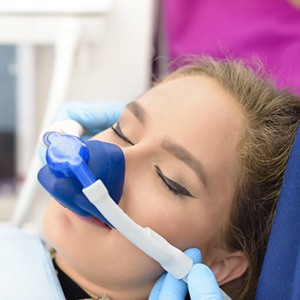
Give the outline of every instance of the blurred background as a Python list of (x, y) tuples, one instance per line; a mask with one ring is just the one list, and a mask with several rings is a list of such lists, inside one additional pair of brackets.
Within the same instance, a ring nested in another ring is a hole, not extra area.
[(15, 158), (16, 144), (15, 146), (16, 138), (16, 63), (15, 46), (0, 46), (0, 89), (1, 93), (0, 100), (0, 192), (1, 196), (6, 195), (9, 197), (14, 193), (16, 185), (16, 173)]
[[(24, 180), (29, 176), (33, 176), (31, 162), (33, 158), (41, 129), (50, 121), (58, 107), (66, 101), (108, 101), (112, 100), (127, 101), (135, 99), (150, 86), (153, 67), (153, 59), (156, 54), (154, 46), (156, 38), (158, 2), (151, 0), (106, 0), (62, 1), (28, 0), (21, 1), (17, 0), (5, 1), (0, 0), (0, 177), (0, 221), (5, 222), (11, 219), (14, 206), (22, 191)], [(46, 202), (47, 195), (37, 187), (34, 198), (39, 198), (37, 208), (30, 208), (30, 218), (41, 219), (43, 214), (41, 203)]]

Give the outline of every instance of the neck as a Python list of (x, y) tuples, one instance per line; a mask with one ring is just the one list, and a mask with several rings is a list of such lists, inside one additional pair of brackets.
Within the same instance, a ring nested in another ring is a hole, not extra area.
[(97, 284), (86, 278), (79, 273), (58, 254), (57, 253), (55, 259), (57, 264), (63, 272), (75, 282), (88, 294), (94, 299), (101, 299), (101, 296), (105, 295), (108, 296), (108, 299), (115, 300), (130, 300), (134, 299), (139, 300), (143, 300), (147, 299), (151, 289), (152, 285), (142, 286), (136, 286), (132, 287), (120, 288), (118, 286), (114, 286), (114, 284), (110, 285), (109, 287), (101, 286), (97, 283)]

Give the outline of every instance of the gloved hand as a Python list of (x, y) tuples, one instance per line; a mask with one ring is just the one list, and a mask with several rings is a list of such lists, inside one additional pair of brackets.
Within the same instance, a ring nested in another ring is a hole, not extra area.
[[(50, 128), (54, 126), (54, 123), (70, 119), (74, 120), (80, 123), (85, 129), (84, 136), (86, 139), (99, 132), (106, 129), (117, 121), (117, 120), (127, 104), (123, 102), (74, 102), (68, 102), (63, 105), (56, 114), (50, 125)], [(41, 145), (39, 152), (40, 159), (43, 164), (45, 164), (46, 160), (45, 156), (46, 148)], [(42, 142), (42, 136), (41, 138), (41, 144)]]
[(223, 298), (220, 289), (212, 271), (208, 267), (201, 263), (201, 252), (197, 249), (193, 248), (188, 250), (184, 252), (193, 259), (194, 264), (187, 278), (187, 285), (184, 281), (175, 279), (171, 274), (163, 274), (158, 280), (155, 284), (151, 292), (148, 300), (184, 300), (186, 296), (188, 289), (190, 296), (191, 300), (222, 300)]
[(62, 106), (55, 117), (53, 122), (60, 121), (68, 119), (72, 119), (80, 123), (89, 133), (93, 135), (107, 128), (116, 122), (126, 105), (126, 103), (122, 102), (84, 102), (72, 101), (74, 102), (69, 102)]

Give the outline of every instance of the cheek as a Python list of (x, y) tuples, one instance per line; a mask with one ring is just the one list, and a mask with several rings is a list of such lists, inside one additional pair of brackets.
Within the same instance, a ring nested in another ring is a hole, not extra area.
[(55, 248), (57, 246), (62, 247), (70, 247), (69, 243), (72, 238), (74, 234), (74, 222), (70, 216), (71, 212), (67, 210), (54, 200), (50, 200), (44, 219), (44, 230), (46, 238)]
[(68, 235), (69, 231), (69, 228), (71, 225), (66, 217), (61, 211), (56, 202), (57, 201), (51, 200), (46, 211), (46, 213), (44, 217), (44, 231), (46, 239), (53, 247), (56, 247), (56, 245), (59, 245), (64, 242), (66, 232)]
[(162, 187), (155, 186), (156, 182), (153, 182), (154, 186), (148, 183), (152, 180), (146, 180), (146, 176), (136, 176), (134, 186), (128, 187), (129, 182), (126, 183), (127, 185), (120, 203), (121, 208), (138, 224), (144, 227), (149, 227), (164, 237), (170, 243), (182, 250), (193, 247), (200, 247), (204, 252), (215, 235), (215, 231), (210, 218), (211, 214), (196, 202), (200, 199), (187, 200), (174, 196)]

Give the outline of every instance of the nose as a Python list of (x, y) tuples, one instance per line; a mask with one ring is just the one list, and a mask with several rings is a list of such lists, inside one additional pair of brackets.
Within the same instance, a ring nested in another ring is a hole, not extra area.
[(140, 190), (142, 189), (141, 185), (147, 184), (147, 173), (150, 170), (154, 160), (155, 155), (154, 146), (153, 144), (148, 143), (139, 143), (130, 147), (126, 147), (122, 149), (125, 159), (125, 177), (122, 196), (119, 205), (124, 209), (127, 201), (129, 199), (133, 200), (136, 195), (135, 190)]
[(138, 142), (138, 144), (128, 147), (122, 149), (125, 159), (125, 167), (126, 165), (125, 171), (126, 175), (125, 178), (134, 180), (134, 179), (140, 171), (142, 169), (148, 164), (151, 159), (152, 155), (151, 146), (145, 143), (146, 144), (139, 144)]

